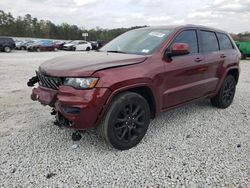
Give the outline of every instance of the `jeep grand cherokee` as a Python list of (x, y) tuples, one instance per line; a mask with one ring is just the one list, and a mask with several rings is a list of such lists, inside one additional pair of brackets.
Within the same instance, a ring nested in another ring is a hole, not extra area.
[(223, 31), (202, 26), (190, 25), (183, 26), (147, 27), (126, 32), (113, 40), (96, 52), (80, 53), (52, 59), (42, 64), (36, 72), (36, 76), (29, 80), (28, 85), (33, 86), (37, 81), (39, 86), (33, 89), (31, 98), (38, 101), (44, 105), (48, 105), (52, 107), (58, 123), (66, 127), (84, 131), (92, 127), (96, 127), (105, 140), (114, 147), (121, 150), (128, 149), (138, 144), (145, 135), (151, 119), (156, 117), (161, 112), (166, 111), (200, 99), (210, 98), (213, 106), (220, 108), (227, 108), (232, 102), (234, 97), (239, 75), (239, 65), (240, 53), (229, 35)]

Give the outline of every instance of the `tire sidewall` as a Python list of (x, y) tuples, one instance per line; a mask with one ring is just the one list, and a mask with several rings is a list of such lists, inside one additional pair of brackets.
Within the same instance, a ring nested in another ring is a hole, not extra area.
[(10, 53), (11, 52), (11, 48), (9, 46), (5, 46), (4, 49), (5, 52)]
[[(236, 82), (233, 76), (229, 75), (225, 78), (225, 79), (222, 86), (220, 93), (220, 102), (222, 107), (225, 108), (229, 107), (232, 103), (235, 95), (236, 87)], [(233, 82), (234, 86), (234, 91), (232, 99), (229, 103), (224, 103), (223, 98), (223, 93), (227, 82)]]
[[(135, 93), (129, 92), (128, 93), (122, 96), (117, 100), (113, 103), (109, 110), (105, 119), (106, 129), (106, 137), (108, 142), (114, 147), (121, 150), (129, 149), (137, 145), (142, 139), (145, 135), (147, 131), (149, 125), (150, 119), (150, 109), (148, 104), (146, 100), (141, 96)], [(142, 130), (142, 133), (132, 142), (128, 143), (120, 142), (114, 132), (114, 125), (115, 119), (123, 106), (127, 103), (131, 101), (132, 99), (134, 103), (140, 103), (143, 108), (144, 108), (146, 115), (147, 119), (146, 120), (145, 126)]]

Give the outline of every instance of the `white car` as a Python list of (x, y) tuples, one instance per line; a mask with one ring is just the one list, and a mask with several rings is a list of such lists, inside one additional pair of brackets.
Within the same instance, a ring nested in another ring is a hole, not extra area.
[(86, 41), (83, 41), (79, 43), (80, 44), (75, 45), (75, 50), (78, 51), (88, 51), (92, 49), (92, 47), (91, 43), (90, 43)]
[(91, 43), (88, 42), (83, 40), (77, 40), (73, 41), (69, 43), (63, 45), (63, 50), (68, 50), (73, 51), (77, 50), (80, 51), (84, 50), (88, 51), (92, 49), (92, 47)]

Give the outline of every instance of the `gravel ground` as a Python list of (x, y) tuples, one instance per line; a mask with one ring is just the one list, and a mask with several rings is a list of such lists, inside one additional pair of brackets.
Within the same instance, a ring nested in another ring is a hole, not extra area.
[(70, 53), (82, 53), (80, 52), (44, 52), (38, 53), (14, 52), (9, 54), (0, 53), (0, 144), (0, 187), (114, 187), (226, 187), (250, 187), (250, 79), (250, 61), (241, 61), (241, 74), (236, 96), (232, 106), (225, 110), (217, 109), (211, 106), (208, 100), (185, 106), (181, 108), (164, 113), (151, 122), (147, 135), (138, 146), (127, 151), (118, 151), (108, 146), (93, 132), (87, 132), (79, 142), (72, 142), (71, 137), (72, 130), (61, 129), (53, 125), (54, 118), (50, 114), (50, 109), (30, 100), (31, 88), (26, 87), (27, 80), (34, 75), (34, 71), (44, 60)]

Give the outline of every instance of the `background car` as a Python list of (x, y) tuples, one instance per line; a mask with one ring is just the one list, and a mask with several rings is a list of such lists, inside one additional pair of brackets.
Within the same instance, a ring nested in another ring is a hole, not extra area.
[(92, 48), (92, 46), (90, 42), (85, 41), (83, 42), (79, 43), (81, 44), (75, 45), (75, 47), (76, 49), (74, 50), (79, 51), (90, 51)]
[(16, 41), (15, 44), (16, 44), (16, 48), (14, 49), (21, 50), (27, 50), (27, 47), (34, 43), (36, 41)]
[(55, 51), (55, 47), (52, 41), (50, 40), (41, 40), (39, 41), (34, 43), (28, 46), (27, 49), (29, 51), (38, 51), (36, 52), (45, 51)]
[(53, 44), (55, 48), (55, 50), (62, 50), (63, 49), (63, 45), (67, 43), (63, 41), (53, 41)]
[(101, 40), (97, 40), (97, 49), (99, 49), (108, 43), (108, 41)]
[(92, 50), (96, 50), (98, 48), (98, 44), (97, 41), (90, 41), (92, 48)]
[[(76, 46), (81, 44), (85, 44), (87, 42), (83, 40), (75, 40), (73, 41), (72, 41), (69, 43), (63, 45), (63, 50), (74, 51), (76, 50)], [(89, 48), (91, 49), (93, 47)], [(91, 44), (89, 45), (91, 46)], [(81, 47), (80, 48), (81, 50)]]
[(15, 47), (16, 46), (14, 40), (12, 38), (6, 37), (0, 37), (0, 51), (3, 51), (8, 53), (12, 51)]
[(15, 49), (17, 50), (20, 50), (20, 47), (23, 43), (23, 41), (15, 41), (15, 47), (16, 45)]

